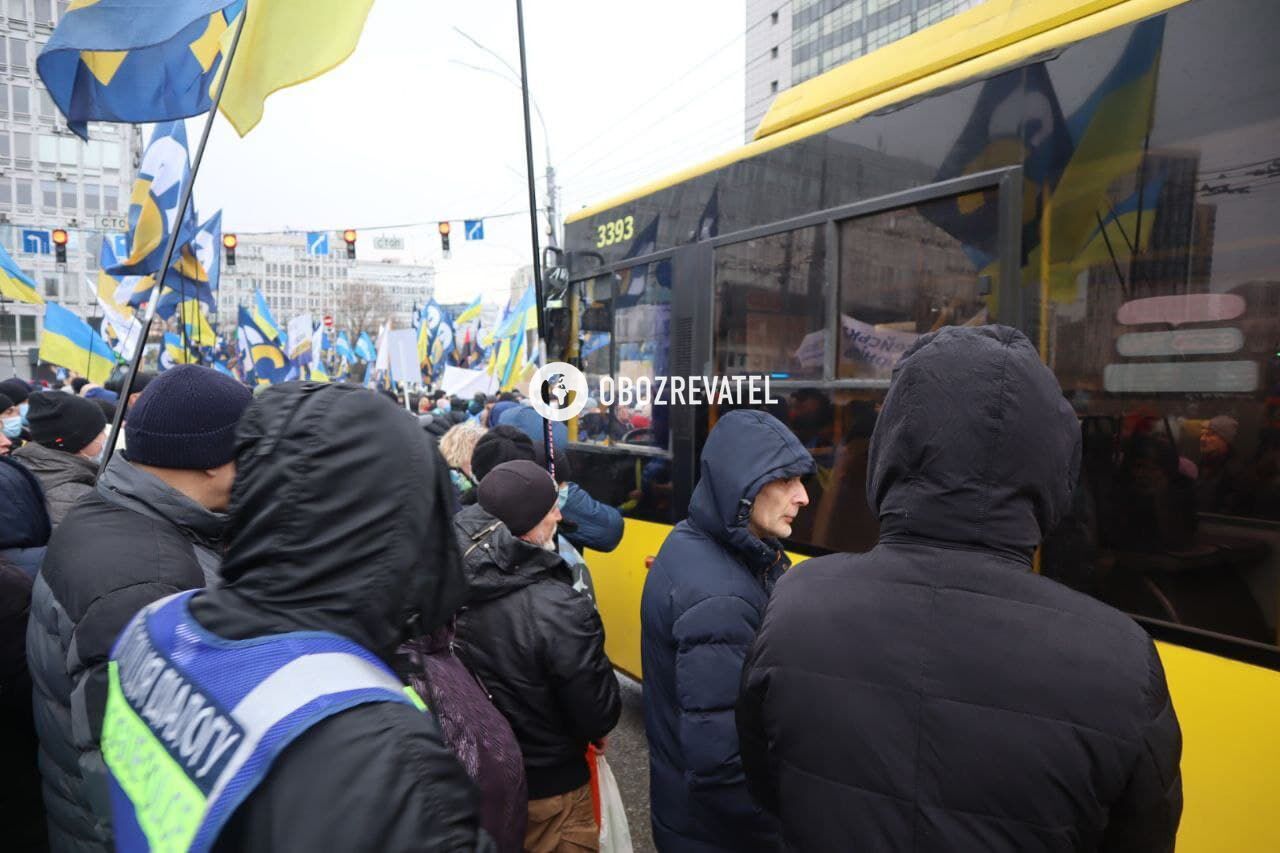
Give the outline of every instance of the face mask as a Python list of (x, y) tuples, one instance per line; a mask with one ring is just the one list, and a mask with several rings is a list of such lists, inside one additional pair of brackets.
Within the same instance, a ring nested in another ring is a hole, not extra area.
[(559, 485), (558, 489), (557, 500), (557, 508), (562, 510), (566, 504), (568, 499), (568, 483)]
[(29, 405), (24, 401), (19, 407), (19, 411), (21, 419), (21, 423), (23, 427), (29, 426), (27, 414), (28, 416)]
[(17, 438), (21, 433), (23, 422), (23, 418), (19, 415), (3, 419), (3, 432), (6, 437), (11, 438)]

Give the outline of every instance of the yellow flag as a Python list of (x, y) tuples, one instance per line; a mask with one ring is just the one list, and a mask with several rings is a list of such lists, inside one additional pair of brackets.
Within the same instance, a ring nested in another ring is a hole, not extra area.
[[(229, 75), (220, 110), (243, 138), (262, 118), (265, 98), (276, 91), (311, 80), (344, 62), (355, 49), (373, 0), (259, 0), (247, 4), (248, 18), (230, 68)], [(224, 55), (229, 49), (235, 28), (230, 26), (222, 37)], [(210, 91), (217, 87), (216, 77)]]

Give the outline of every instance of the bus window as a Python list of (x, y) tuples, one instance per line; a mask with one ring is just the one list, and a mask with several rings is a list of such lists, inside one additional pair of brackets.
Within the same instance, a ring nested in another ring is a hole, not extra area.
[(606, 409), (598, 404), (601, 379), (613, 375), (613, 275), (609, 274), (574, 283), (566, 295), (566, 326), (572, 329), (572, 316), (575, 311), (578, 319), (576, 348), (569, 350), (577, 355), (578, 365), (586, 377), (589, 397), (587, 407), (578, 418), (578, 441), (604, 443), (608, 436)]
[(899, 357), (920, 335), (947, 325), (980, 325), (989, 322), (989, 304), (997, 268), (996, 234), (975, 228), (972, 211), (997, 204), (997, 191), (993, 188), (839, 222), (840, 340), (838, 374), (840, 378), (888, 380)]
[[(615, 380), (628, 379), (633, 383), (642, 380), (652, 389), (657, 377), (669, 376), (669, 344), (672, 270), (670, 258), (636, 266), (619, 272), (614, 318), (614, 338), (616, 346), (616, 363)], [(613, 406), (611, 425), (615, 442), (666, 448), (668, 439), (669, 422), (667, 405), (653, 406), (651, 398), (637, 393), (634, 406)]]
[(824, 352), (826, 253), (824, 226), (813, 226), (716, 248), (715, 257), (715, 355), (717, 372), (724, 375), (745, 374), (782, 374), (791, 379), (818, 379), (823, 376)]
[[(1155, 40), (1164, 49), (1148, 54), (1157, 67), (1149, 85), (1116, 93), (1129, 110), (1151, 118), (1100, 153), (1081, 148), (1069, 166), (1092, 196), (1079, 191), (1054, 205), (1047, 234), (1054, 263), (1042, 287), (1037, 331), (1042, 351), (1083, 421), (1084, 461), (1075, 510), (1044, 546), (1043, 571), (1139, 616), (1269, 645), (1280, 642), (1280, 270), (1277, 140), (1280, 122), (1259, 104), (1273, 102), (1280, 61), (1260, 24), (1237, 32), (1232, 48), (1209, 59), (1187, 46), (1223, 37), (1231, 17), (1199, 3), (1175, 18), (1136, 26), (1090, 43), (1096, 78), (1102, 81), (1140, 38)], [(1068, 89), (1051, 62), (1048, 69), (1060, 91)]]

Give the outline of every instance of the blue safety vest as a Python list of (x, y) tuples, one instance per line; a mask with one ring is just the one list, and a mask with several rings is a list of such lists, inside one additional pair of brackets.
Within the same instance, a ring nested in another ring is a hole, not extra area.
[(109, 665), (109, 688), (101, 745), (110, 776), (116, 848), (120, 851), (208, 851), (230, 816), (266, 776), (274, 760), (294, 739), (321, 720), (357, 705), (374, 702), (395, 702), (426, 707), (376, 656), (348, 639), (325, 632), (299, 632), (240, 641), (222, 640), (199, 625), (189, 611), (190, 591), (160, 600), (139, 613), (116, 641)]

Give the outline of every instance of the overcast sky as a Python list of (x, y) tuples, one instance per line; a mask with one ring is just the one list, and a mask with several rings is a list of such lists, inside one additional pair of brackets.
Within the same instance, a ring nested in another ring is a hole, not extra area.
[[(202, 216), (222, 207), (227, 231), (360, 228), (443, 219), (455, 220), (451, 260), (441, 260), (435, 226), (400, 231), (418, 258), (435, 262), (437, 297), (441, 302), (465, 301), (484, 290), (492, 301), (503, 295), (512, 272), (531, 258), (527, 214), (487, 220), (485, 242), (463, 242), (461, 220), (527, 210), (520, 90), (499, 61), (454, 31), (459, 28), (519, 69), (514, 0), (473, 0), (467, 3), (376, 0), (354, 56), (327, 76), (269, 97), (263, 122), (243, 140), (219, 117), (197, 181), (196, 196)], [(561, 190), (561, 215), (742, 143), (745, 6), (743, 0), (649, 0), (643, 4), (610, 0), (526, 0), (525, 19), (531, 90), (546, 120), (546, 137), (535, 116), (534, 143), (541, 206), (547, 141)], [(193, 146), (200, 130), (200, 119), (188, 123)]]

